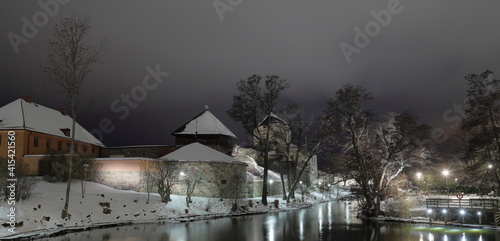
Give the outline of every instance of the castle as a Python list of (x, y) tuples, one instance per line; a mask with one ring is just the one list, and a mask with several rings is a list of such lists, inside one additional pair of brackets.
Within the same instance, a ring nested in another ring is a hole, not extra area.
[[(246, 197), (259, 196), (262, 185), (262, 167), (258, 166), (262, 159), (252, 147), (240, 147), (236, 145), (238, 138), (218, 119), (205, 106), (205, 110), (191, 119), (171, 133), (175, 138), (175, 146), (163, 145), (107, 147), (77, 123), (75, 135), (75, 152), (92, 155), (96, 169), (91, 170), (93, 180), (119, 189), (144, 190), (141, 178), (146, 163), (162, 161), (174, 161), (179, 164), (183, 175), (196, 175), (200, 181), (193, 195), (211, 197), (228, 197), (228, 188), (235, 175), (246, 178), (248, 185)], [(16, 158), (27, 165), (26, 175), (46, 176), (52, 160), (46, 154), (63, 155), (69, 153), (69, 146), (72, 120), (64, 110), (55, 110), (41, 105), (24, 96), (0, 108), (0, 158), (7, 159), (7, 154), (9, 133), (16, 132)], [(292, 157), (297, 163), (283, 158), (275, 152), (268, 153), (271, 161), (271, 170), (268, 178), (277, 184), (270, 187), (271, 196), (281, 194), (280, 182), (282, 177), (291, 175), (296, 168), (293, 163), (300, 165), (305, 164), (305, 158), (298, 152), (298, 156)], [(286, 122), (273, 114), (264, 119), (255, 131), (263, 131), (271, 123), (271, 136), (276, 139), (274, 143), (281, 146), (280, 141), (285, 141), (290, 132)], [(310, 185), (315, 184), (317, 177), (317, 166), (316, 157), (312, 158), (301, 180)], [(181, 184), (174, 188), (174, 193), (183, 194), (184, 188)], [(277, 131), (285, 130), (285, 140)], [(258, 139), (253, 144), (258, 145)], [(266, 121), (269, 117), (273, 121)], [(292, 144), (291, 149), (296, 148)]]

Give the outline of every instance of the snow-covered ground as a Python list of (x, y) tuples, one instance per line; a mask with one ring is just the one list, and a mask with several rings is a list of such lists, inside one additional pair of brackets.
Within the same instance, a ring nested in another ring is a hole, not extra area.
[[(65, 220), (60, 217), (64, 202), (66, 183), (52, 183), (40, 181), (35, 188), (31, 198), (25, 201), (19, 202), (12, 206), (2, 204), (0, 208), (0, 224), (7, 224), (11, 206), (16, 208), (15, 219), (18, 224), (14, 228), (15, 233), (9, 232), (9, 227), (0, 226), (0, 238), (15, 235), (46, 235), (64, 230), (86, 229), (92, 227), (128, 223), (157, 222), (161, 221), (170, 222), (191, 220), (243, 214), (269, 212), (300, 208), (312, 203), (321, 201), (321, 194), (313, 193), (308, 198), (307, 203), (295, 203), (289, 206), (279, 196), (267, 198), (269, 205), (265, 206), (259, 203), (260, 198), (246, 199), (240, 201), (240, 206), (245, 206), (246, 210), (236, 213), (231, 213), (231, 200), (214, 199), (198, 197), (193, 197), (193, 202), (188, 209), (184, 196), (171, 195), (173, 201), (167, 204), (160, 201), (160, 197), (156, 194), (151, 194), (149, 203), (147, 203), (147, 193), (143, 193), (132, 191), (117, 190), (97, 183), (87, 182), (85, 198), (81, 196), (81, 183), (77, 180), (72, 183), (69, 211), (71, 218)], [(280, 200), (278, 209), (272, 205), (275, 200)], [(109, 203), (109, 213), (103, 213)], [(252, 199), (253, 207), (248, 204)]]

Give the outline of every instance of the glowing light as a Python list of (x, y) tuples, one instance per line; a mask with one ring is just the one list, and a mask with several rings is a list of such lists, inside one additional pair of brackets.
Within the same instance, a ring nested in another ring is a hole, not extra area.
[(432, 209), (428, 209), (427, 212), (429, 214), (433, 213), (432, 212)]
[(447, 176), (451, 173), (450, 172), (449, 170), (445, 170), (441, 173), (445, 176)]
[(465, 210), (460, 210), (460, 214), (463, 215), (465, 214)]
[(445, 214), (448, 212), (446, 211), (448, 210), (444, 209), (441, 211)]
[(180, 172), (180, 176), (185, 176), (186, 174), (184, 172)]
[(423, 173), (419, 172), (417, 174), (416, 172), (417, 179), (421, 179), (422, 178), (422, 174)]
[(269, 181), (270, 184), (273, 184), (274, 181), (271, 179)]
[(481, 213), (481, 212), (477, 212), (477, 213), (480, 217)]
[(488, 166), (489, 169), (492, 169), (493, 167), (492, 163), (491, 165), (490, 163)]

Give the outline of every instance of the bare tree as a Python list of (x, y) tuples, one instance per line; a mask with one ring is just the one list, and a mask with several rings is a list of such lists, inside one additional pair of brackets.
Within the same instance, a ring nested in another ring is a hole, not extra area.
[(171, 195), (173, 186), (181, 183), (180, 167), (179, 166), (178, 161), (162, 160), (158, 160), (153, 162), (152, 179), (157, 189), (158, 193), (162, 199), (162, 201), (167, 203), (171, 201), (170, 195)]
[(367, 138), (368, 134), (369, 124), (373, 114), (368, 110), (363, 107), (364, 103), (372, 99), (371, 95), (364, 89), (359, 86), (355, 86), (348, 84), (337, 91), (335, 98), (327, 100), (328, 107), (323, 118), (326, 127), (331, 134), (332, 138), (332, 144), (339, 147), (347, 158), (345, 164), (348, 168), (350, 173), (354, 173), (353, 177), (360, 187), (362, 195), (366, 201), (366, 213), (374, 206), (372, 200), (370, 189), (370, 170), (374, 168), (369, 166), (362, 143)]
[(417, 126), (415, 117), (408, 112), (404, 112), (400, 114), (390, 113), (383, 115), (380, 121), (374, 124), (370, 133), (370, 142), (369, 144), (370, 154), (374, 163), (376, 163), (378, 168), (374, 171), (374, 181), (375, 187), (373, 187), (375, 200), (375, 215), (380, 209), (380, 198), (395, 179), (401, 174), (404, 169), (422, 161), (427, 157), (427, 149), (423, 144), (423, 138), (430, 129), (424, 125)]
[(393, 180), (407, 167), (420, 160), (426, 156), (426, 150), (422, 143), (427, 136), (429, 129), (426, 125), (416, 125), (416, 118), (406, 111), (401, 114), (388, 113), (377, 120), (372, 112), (363, 107), (364, 103), (372, 99), (370, 94), (364, 89), (359, 86), (355, 86), (348, 84), (338, 91), (335, 98), (328, 101), (328, 108), (324, 117), (333, 137), (335, 146), (339, 148), (344, 158), (349, 175), (357, 182), (360, 194), (362, 198), (363, 210), (366, 215), (378, 215), (380, 211), (380, 199)]
[(311, 127), (314, 122), (314, 116), (305, 119), (303, 105), (299, 104), (292, 104), (286, 106), (280, 113), (282, 117), (277, 117), (281, 123), (268, 127), (273, 133), (272, 141), (270, 141), (270, 148), (276, 152), (282, 159), (286, 166), (288, 183), (288, 195), (284, 184), (283, 171), (280, 174), (284, 196), (288, 203), (294, 196), (294, 191), (306, 168), (309, 166), (312, 159), (317, 153), (319, 145), (322, 139), (317, 130), (311, 134)]
[[(259, 121), (265, 116), (270, 116), (277, 104), (280, 93), (290, 86), (286, 79), (282, 79), (276, 75), (267, 75), (264, 81), (264, 90), (262, 89), (261, 84), (262, 77), (258, 75), (251, 75), (247, 80), (240, 79), (237, 84), (238, 95), (233, 96), (233, 103), (228, 113), (233, 120), (242, 124), (246, 132), (253, 136), (257, 141), (257, 148), (261, 155), (264, 161), (263, 187), (262, 192), (262, 203), (267, 205), (267, 184), (269, 164), (269, 149), (270, 131), (255, 131), (259, 125)], [(267, 126), (271, 126), (269, 122)]]
[(186, 185), (186, 204), (188, 208), (190, 207), (190, 203), (192, 203), (192, 195), (194, 192), (196, 185), (196, 184), (200, 182), (200, 175), (199, 171), (192, 171), (194, 172), (190, 172), (184, 176), (184, 182)]
[(235, 173), (228, 179), (226, 184), (222, 184), (224, 185), (220, 190), (220, 195), (222, 196), (229, 195), (229, 198), (232, 202), (232, 206), (231, 211), (235, 213), (238, 209), (238, 201), (242, 198), (243, 198), (247, 190), (247, 188), (246, 173), (237, 172), (239, 173)]
[(150, 201), (150, 195), (153, 190), (155, 185), (154, 180), (153, 167), (153, 163), (154, 162), (145, 160), (140, 162), (140, 172), (141, 182), (144, 186), (145, 191), (146, 189), (147, 194), (147, 198), (146, 203), (148, 204)]
[(500, 193), (500, 176), (499, 172), (500, 164), (500, 80), (493, 79), (493, 71), (487, 70), (480, 74), (470, 74), (465, 77), (468, 86), (466, 104), (466, 117), (463, 123), (462, 127), (468, 136), (467, 143), (464, 145), (466, 149), (464, 157), (464, 161), (472, 164), (470, 170), (477, 172), (490, 165), (497, 185), (497, 193)]
[[(71, 113), (73, 121), (71, 131), (70, 154), (68, 157), (68, 169), (72, 170), (72, 164), (75, 151), (75, 126), (77, 114), (77, 106), (81, 88), (83, 83), (88, 79), (89, 75), (92, 71), (91, 66), (101, 59), (104, 48), (104, 41), (100, 46), (96, 48), (89, 45), (84, 42), (90, 31), (90, 21), (89, 17), (83, 18), (72, 17), (74, 18), (63, 18), (60, 23), (55, 25), (53, 39), (48, 41), (50, 52), (48, 56), (49, 63), (41, 68), (46, 79), (52, 81), (59, 87), (59, 91), (64, 94), (69, 103)], [(68, 218), (68, 213), (69, 199), (71, 188), (71, 171), (68, 174), (65, 203), (61, 215), (62, 218)]]

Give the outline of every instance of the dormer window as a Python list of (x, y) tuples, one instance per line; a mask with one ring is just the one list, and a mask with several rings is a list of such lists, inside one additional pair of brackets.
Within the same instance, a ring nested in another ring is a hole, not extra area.
[(68, 128), (62, 128), (64, 129), (60, 129), (63, 133), (65, 136), (70, 137), (70, 129)]

